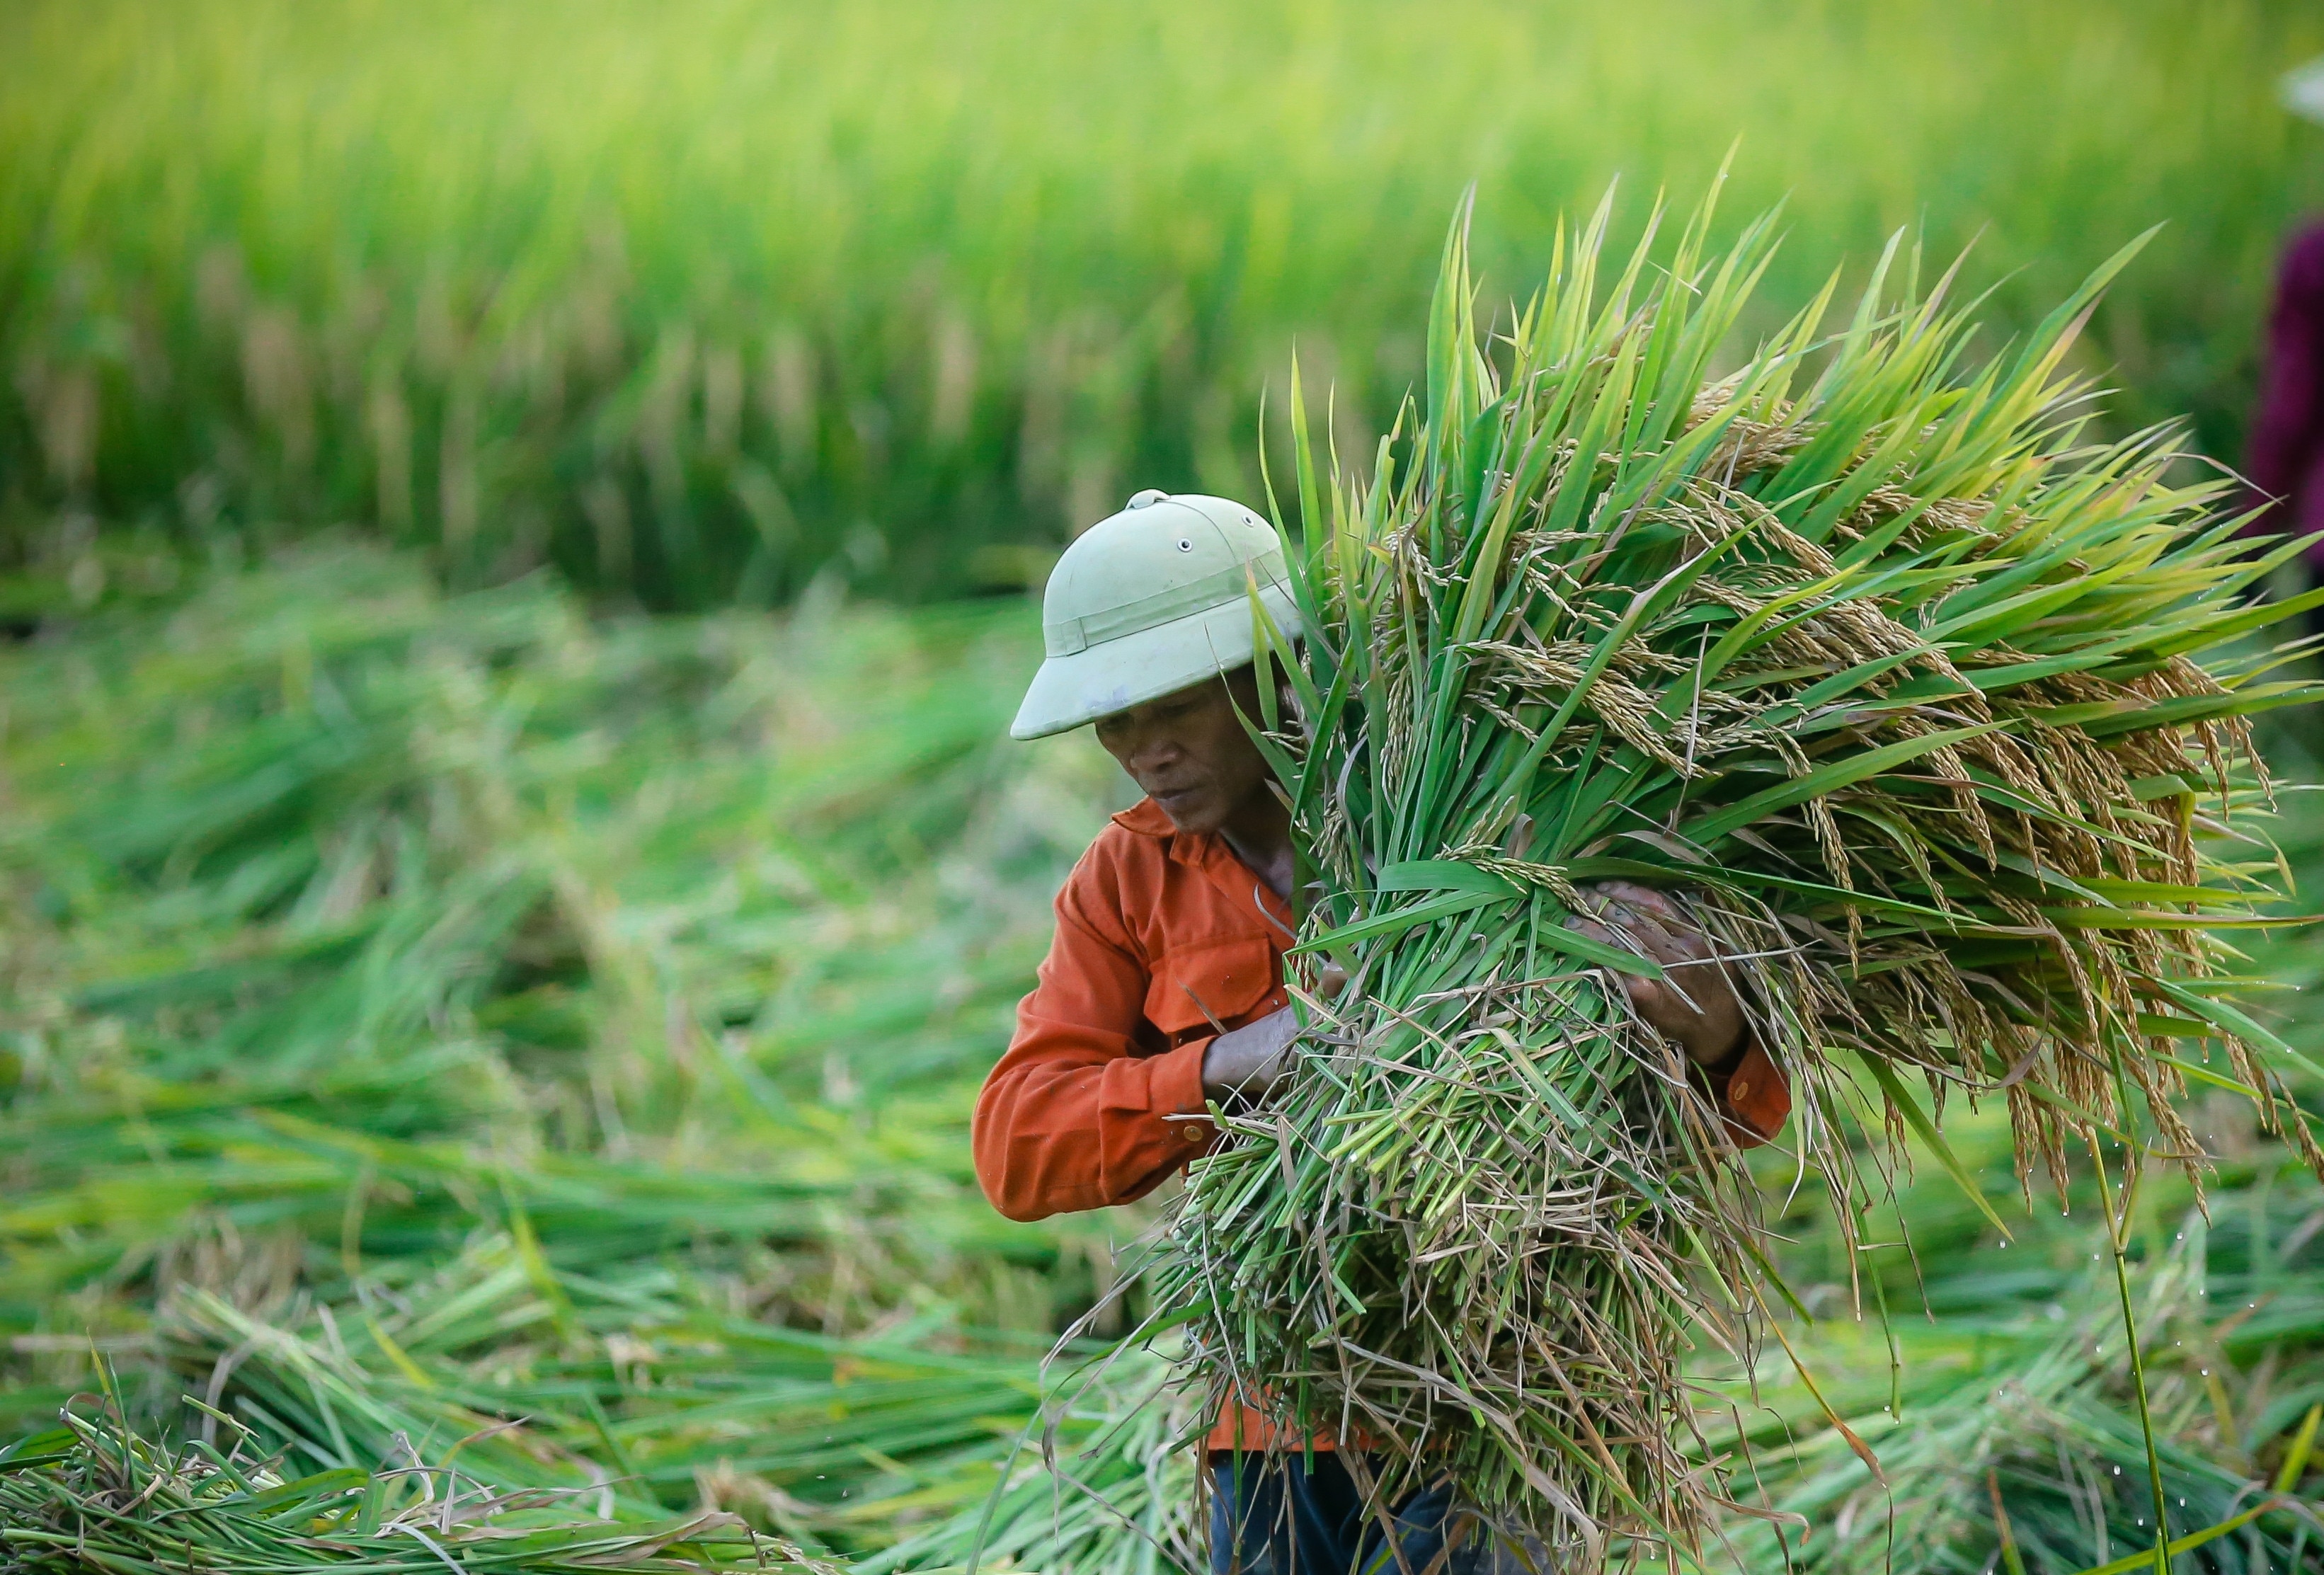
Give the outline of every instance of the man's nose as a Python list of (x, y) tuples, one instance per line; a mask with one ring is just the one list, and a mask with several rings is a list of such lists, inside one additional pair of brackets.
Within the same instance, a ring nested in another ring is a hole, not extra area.
[(1166, 732), (1146, 732), (1135, 741), (1130, 757), (1133, 766), (1148, 769), (1158, 769), (1173, 764), (1183, 755), (1183, 750), (1176, 740)]

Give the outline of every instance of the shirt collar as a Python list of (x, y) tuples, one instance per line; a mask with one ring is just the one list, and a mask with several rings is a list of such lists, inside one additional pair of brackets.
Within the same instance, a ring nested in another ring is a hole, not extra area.
[(1112, 823), (1134, 834), (1160, 841), (1165, 844), (1167, 855), (1173, 862), (1202, 867), (1216, 857), (1223, 857), (1238, 869), (1242, 866), (1222, 837), (1208, 834), (1183, 834), (1150, 797), (1130, 808), (1110, 816)]
[(1137, 834), (1163, 839), (1175, 839), (1177, 835), (1176, 827), (1167, 815), (1151, 797), (1146, 797), (1131, 807), (1110, 816), (1112, 823)]
[(1191, 834), (1180, 833), (1165, 812), (1150, 797), (1110, 817), (1112, 823), (1131, 833), (1164, 842), (1169, 861), (1201, 870), (1237, 899), (1253, 900), (1273, 923), (1288, 933), (1290, 916), (1287, 907), (1245, 865), (1222, 837), (1209, 834)]

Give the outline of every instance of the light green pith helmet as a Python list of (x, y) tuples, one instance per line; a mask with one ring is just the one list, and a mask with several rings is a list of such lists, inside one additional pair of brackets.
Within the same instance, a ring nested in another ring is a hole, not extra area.
[(1148, 491), (1132, 497), (1124, 510), (1092, 526), (1065, 550), (1047, 581), (1044, 601), (1046, 657), (1010, 730), (1012, 737), (1025, 741), (1060, 732), (1182, 689), (1250, 662), (1255, 652), (1252, 589), (1286, 639), (1299, 633), (1281, 547), (1271, 527), (1253, 511), (1224, 498)]

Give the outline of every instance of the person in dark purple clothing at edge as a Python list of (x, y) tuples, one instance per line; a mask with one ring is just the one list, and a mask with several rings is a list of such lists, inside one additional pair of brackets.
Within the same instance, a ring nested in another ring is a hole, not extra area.
[[(2299, 233), (2285, 250), (2268, 323), (2259, 402), (2252, 423), (2246, 467), (2246, 477), (2264, 511), (2247, 529), (2273, 536), (2306, 536), (2324, 530), (2324, 222)], [(2324, 60), (2293, 71), (2282, 84), (2285, 107), (2310, 121), (2324, 122)], [(2310, 582), (2324, 583), (2324, 540), (2310, 546), (2304, 555)]]
[[(2269, 321), (2260, 401), (2251, 430), (2246, 475), (2261, 500), (2273, 504), (2251, 528), (2272, 535), (2305, 535), (2324, 529), (2324, 223), (2300, 233), (2285, 252)], [(2306, 551), (2311, 576), (2324, 577), (2324, 541)]]

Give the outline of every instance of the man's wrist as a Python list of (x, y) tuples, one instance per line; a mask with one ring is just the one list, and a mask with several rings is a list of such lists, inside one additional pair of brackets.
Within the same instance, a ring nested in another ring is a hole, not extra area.
[(1716, 1062), (1698, 1064), (1715, 1089), (1723, 1091), (1726, 1082), (1739, 1071), (1756, 1042), (1748, 1027), (1738, 1038), (1732, 1048)]

